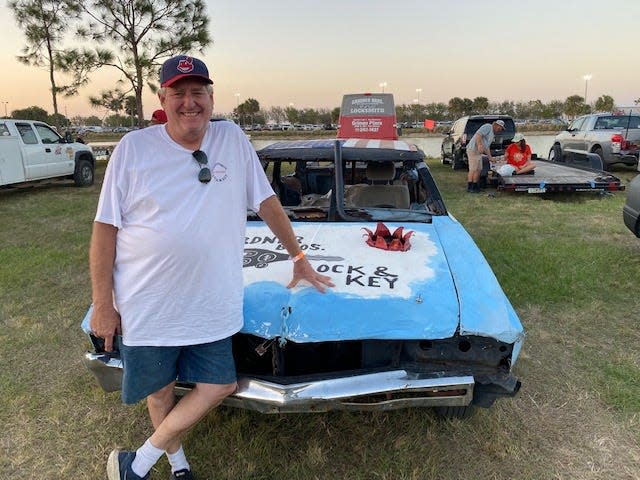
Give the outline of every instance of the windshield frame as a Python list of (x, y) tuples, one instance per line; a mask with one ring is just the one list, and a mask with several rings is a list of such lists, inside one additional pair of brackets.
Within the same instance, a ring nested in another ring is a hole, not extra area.
[[(270, 171), (272, 184), (277, 179), (285, 179), (295, 177), (302, 172), (306, 172), (311, 163), (317, 163), (318, 168), (331, 175), (331, 184), (325, 184), (319, 192), (327, 194), (330, 201), (328, 205), (319, 206), (311, 205), (288, 205), (286, 200), (281, 202), (290, 219), (300, 221), (315, 221), (322, 220), (330, 222), (406, 221), (430, 223), (433, 215), (448, 215), (442, 197), (426, 164), (424, 153), (412, 144), (410, 150), (401, 150), (390, 148), (365, 148), (345, 147), (345, 140), (327, 140), (277, 142), (258, 151), (258, 156), (266, 172)], [(381, 207), (355, 207), (346, 205), (345, 186), (359, 183), (354, 172), (362, 173), (368, 163), (393, 160), (399, 171), (412, 171), (412, 178), (426, 198), (423, 202), (413, 201), (410, 209)], [(283, 167), (287, 162), (294, 163), (293, 173), (282, 177)], [(286, 197), (277, 192), (278, 198)], [(340, 164), (343, 168), (334, 168)], [(249, 218), (256, 218), (250, 214)]]

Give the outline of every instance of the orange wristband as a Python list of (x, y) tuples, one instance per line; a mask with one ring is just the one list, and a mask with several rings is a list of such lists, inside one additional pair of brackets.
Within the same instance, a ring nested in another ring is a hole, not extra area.
[(300, 251), (298, 254), (292, 257), (291, 258), (294, 263), (298, 261), (304, 257), (305, 256), (304, 251)]

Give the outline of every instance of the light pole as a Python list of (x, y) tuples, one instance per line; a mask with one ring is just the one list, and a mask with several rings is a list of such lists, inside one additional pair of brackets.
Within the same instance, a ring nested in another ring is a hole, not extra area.
[(420, 103), (420, 95), (422, 91), (422, 88), (416, 88), (417, 98), (418, 96), (417, 100), (418, 98), (418, 103)]
[(587, 94), (588, 82), (592, 79), (592, 75), (591, 74), (587, 74), (583, 76), (583, 78), (585, 81), (585, 89), (584, 100), (586, 106), (587, 104)]
[(385, 93), (385, 87), (387, 86), (387, 82), (382, 82), (378, 85), (381, 87), (382, 91), (382, 93)]
[(414, 99), (413, 101), (414, 105), (415, 117), (414, 128), (417, 128), (418, 122), (418, 117), (419, 103), (419, 99)]
[(240, 93), (235, 93), (234, 95), (236, 98), (236, 108), (235, 113), (238, 118), (238, 124), (241, 124), (241, 121), (239, 113), (239, 103)]
[(7, 101), (2, 101), (1, 103), (5, 104), (4, 105), (5, 118), (8, 118), (7, 107), (7, 106), (9, 102)]

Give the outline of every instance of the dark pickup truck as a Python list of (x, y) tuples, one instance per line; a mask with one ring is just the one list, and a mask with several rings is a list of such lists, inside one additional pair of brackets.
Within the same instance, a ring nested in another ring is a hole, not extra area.
[(455, 121), (449, 132), (447, 132), (441, 146), (441, 159), (443, 164), (450, 164), (454, 170), (468, 168), (468, 161), (466, 151), (466, 146), (478, 129), (483, 125), (487, 123), (492, 123), (497, 120), (502, 120), (505, 124), (505, 129), (501, 133), (496, 135), (493, 142), (490, 147), (492, 155), (494, 157), (503, 155), (505, 149), (510, 143), (516, 131), (515, 123), (511, 117), (506, 115), (474, 115), (463, 117)]

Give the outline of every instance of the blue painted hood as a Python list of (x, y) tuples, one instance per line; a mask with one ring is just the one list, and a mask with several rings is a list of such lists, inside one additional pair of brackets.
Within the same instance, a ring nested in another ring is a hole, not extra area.
[[(451, 337), (459, 327), (461, 307), (454, 278), (464, 282), (464, 287), (476, 291), (478, 284), (494, 284), (493, 298), (480, 297), (472, 292), (463, 294), (465, 315), (477, 316), (466, 309), (481, 300), (489, 309), (508, 303), (484, 258), (463, 228), (450, 217), (435, 217), (433, 224), (387, 224), (390, 230), (403, 226), (406, 233), (412, 230), (411, 247), (407, 252), (381, 250), (367, 245), (365, 227), (375, 231), (376, 223), (307, 223), (293, 224), (299, 241), (309, 260), (316, 270), (331, 277), (336, 286), (323, 295), (308, 285), (287, 289), (292, 273), (292, 262), (264, 223), (254, 222), (247, 225), (244, 274), (245, 284), (244, 332), (267, 338), (281, 337), (298, 342), (309, 342), (364, 339), (434, 339)], [(494, 315), (502, 320), (491, 319), (492, 324), (483, 329), (471, 317), (468, 322), (470, 332), (515, 339), (510, 327), (510, 312), (506, 307)], [(456, 262), (455, 268), (461, 270), (452, 275), (447, 251), (440, 239), (439, 230), (445, 230), (451, 241), (449, 248), (463, 254)]]

